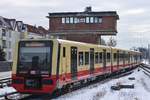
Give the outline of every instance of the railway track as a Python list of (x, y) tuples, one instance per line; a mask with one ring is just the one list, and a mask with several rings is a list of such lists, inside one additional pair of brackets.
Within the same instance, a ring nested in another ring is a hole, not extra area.
[(10, 86), (12, 81), (12, 79), (10, 78), (3, 78), (5, 79), (0, 79), (0, 88), (7, 87), (5, 86)]
[[(3, 89), (7, 87), (10, 87), (12, 80), (11, 78), (2, 78), (4, 79), (0, 79), (0, 89)], [(7, 97), (17, 94), (16, 90), (15, 92), (7, 93), (0, 94), (0, 100), (5, 100), (3, 99), (9, 100), (9, 98)]]
[[(16, 91), (11, 91), (13, 92), (9, 92), (5, 93), (7, 92), (4, 93), (0, 93), (0, 100), (18, 100), (28, 97), (26, 96), (30, 96), (28, 95), (21, 94)], [(0, 89), (5, 89), (8, 88), (6, 89), (11, 88), (12, 79), (10, 78), (2, 78), (4, 79), (0, 79)]]
[[(110, 77), (105, 78), (95, 81), (92, 82), (75, 88), (72, 88), (70, 91), (64, 92), (60, 94), (54, 96), (40, 95), (35, 95), (37, 96), (33, 95), (30, 95), (26, 94), (28, 95), (21, 94), (17, 92), (8, 93), (6, 94), (0, 95), (0, 100), (38, 100), (36, 99), (41, 100), (48, 100), (56, 98), (62, 95), (67, 94), (69, 93), (77, 90), (83, 88), (83, 89), (89, 87), (89, 86), (92, 87), (96, 86), (98, 84), (102, 84), (114, 79), (120, 78), (121, 77), (126, 76), (132, 73), (133, 72), (133, 68), (132, 70), (121, 73), (118, 74)], [(3, 89), (5, 86), (9, 86), (11, 85), (11, 81), (13, 81), (9, 78), (5, 79), (0, 80), (0, 85)], [(145, 69), (145, 73), (149, 73), (149, 76), (150, 74), (150, 68), (145, 67), (141, 67), (145, 65), (140, 65), (138, 66), (143, 68), (144, 71)], [(149, 72), (148, 71), (149, 68)], [(2, 98), (4, 99), (1, 99)]]
[(146, 74), (149, 78), (150, 76), (150, 67), (147, 66), (149, 65), (143, 64), (139, 66), (141, 67), (140, 68), (143, 70), (144, 74)]

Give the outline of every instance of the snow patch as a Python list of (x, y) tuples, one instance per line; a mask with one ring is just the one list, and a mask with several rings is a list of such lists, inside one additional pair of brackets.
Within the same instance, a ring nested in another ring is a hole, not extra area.
[[(66, 94), (54, 100), (87, 100), (147, 100), (147, 98), (150, 98), (150, 87), (149, 82), (150, 84), (150, 78), (146, 75), (143, 72), (141, 68), (139, 72), (137, 69), (133, 73), (127, 76), (121, 78), (115, 79), (112, 80), (103, 84), (101, 82), (96, 84), (96, 85), (89, 86), (85, 88), (75, 91), (71, 93)], [(111, 89), (111, 86), (116, 85), (118, 84), (127, 85), (134, 84), (134, 89), (128, 89), (124, 88), (118, 91), (115, 91)], [(129, 80), (130, 77), (135, 77), (135, 80)]]

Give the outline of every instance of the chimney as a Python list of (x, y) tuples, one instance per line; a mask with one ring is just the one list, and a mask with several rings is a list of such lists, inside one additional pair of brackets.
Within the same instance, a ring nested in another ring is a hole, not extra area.
[(91, 12), (92, 11), (92, 7), (90, 6), (89, 6), (85, 8), (85, 12)]

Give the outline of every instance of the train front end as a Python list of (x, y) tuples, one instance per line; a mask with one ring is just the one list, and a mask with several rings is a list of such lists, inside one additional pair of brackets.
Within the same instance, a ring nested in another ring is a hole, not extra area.
[(57, 82), (56, 73), (55, 69), (56, 70), (55, 66), (57, 62), (56, 63), (57, 49), (58, 45), (55, 44), (57, 44), (56, 41), (50, 40), (21, 40), (17, 45), (17, 47), (15, 53), (13, 65), (12, 78), (12, 85), (18, 92), (25, 93), (37, 94), (46, 93), (51, 93), (55, 90), (56, 86), (56, 80)]

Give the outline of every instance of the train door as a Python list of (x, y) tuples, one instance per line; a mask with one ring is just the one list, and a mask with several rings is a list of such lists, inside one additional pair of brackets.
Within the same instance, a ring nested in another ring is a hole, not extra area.
[(76, 79), (77, 77), (77, 47), (71, 47), (71, 75), (72, 79)]
[(103, 49), (103, 68), (106, 69), (106, 49)]
[(123, 67), (125, 67), (125, 63), (126, 57), (126, 53), (127, 52), (123, 51)]
[(94, 48), (90, 48), (90, 74), (92, 74), (94, 70)]
[(119, 53), (119, 49), (117, 52), (117, 69), (119, 69), (119, 58), (120, 60)]
[(114, 56), (113, 49), (111, 47), (111, 72), (113, 72), (113, 68)]
[(130, 53), (128, 51), (128, 64), (130, 64)]
[(62, 68), (61, 72), (62, 71), (63, 78), (65, 81), (66, 77), (65, 76), (67, 72), (67, 62), (66, 51), (66, 47), (63, 47), (62, 52), (62, 60), (61, 65), (62, 63)]

